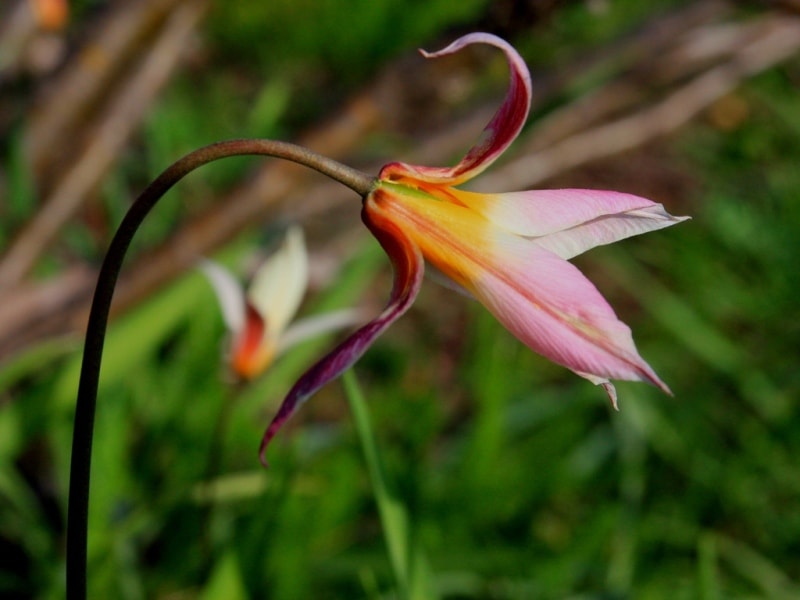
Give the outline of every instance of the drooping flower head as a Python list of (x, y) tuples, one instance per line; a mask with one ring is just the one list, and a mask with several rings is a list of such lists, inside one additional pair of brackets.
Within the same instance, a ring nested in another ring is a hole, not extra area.
[(394, 282), (388, 304), (381, 314), (358, 330), (305, 373), (292, 388), (266, 432), (261, 445), (262, 462), (266, 446), (283, 424), (310, 395), (354, 363), (383, 331), (409, 308), (419, 291), (426, 263), (481, 302), (507, 329), (531, 349), (596, 384), (602, 385), (616, 408), (616, 392), (609, 379), (646, 381), (669, 393), (669, 389), (638, 354), (629, 328), (620, 321), (595, 286), (567, 260), (593, 247), (672, 225), (686, 219), (669, 215), (660, 204), (629, 194), (605, 191), (568, 189), (486, 194), (468, 192), (455, 187), (475, 177), (499, 157), (521, 131), (529, 111), (531, 99), (530, 74), (521, 57), (507, 42), (488, 33), (474, 33), (460, 38), (439, 52), (422, 54), (427, 57), (445, 56), (475, 43), (489, 44), (503, 50), (510, 68), (510, 85), (505, 99), (477, 142), (454, 167), (427, 167), (394, 162), (383, 167), (370, 193), (363, 200), (362, 219), (390, 257), (394, 271)]
[(312, 316), (293, 322), (307, 289), (309, 273), (308, 258), (302, 230), (298, 227), (290, 227), (282, 244), (257, 270), (246, 293), (232, 274), (222, 266), (209, 260), (202, 261), (199, 266), (214, 288), (230, 337), (228, 360), (232, 371), (239, 377), (246, 380), (253, 379), (265, 371), (279, 354), (294, 345), (309, 338), (339, 329), (355, 325), (361, 314), (355, 310), (340, 310)]

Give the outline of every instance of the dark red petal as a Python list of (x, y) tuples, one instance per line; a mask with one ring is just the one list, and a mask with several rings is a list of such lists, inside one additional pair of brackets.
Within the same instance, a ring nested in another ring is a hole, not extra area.
[(527, 118), (531, 102), (531, 84), (529, 71), (524, 61), (514, 48), (503, 39), (488, 33), (472, 33), (458, 39), (442, 50), (434, 53), (422, 53), (427, 57), (436, 57), (453, 53), (468, 45), (479, 43), (490, 44), (503, 50), (508, 61), (510, 72), (509, 88), (503, 103), (484, 130), (478, 141), (456, 166), (443, 168), (394, 163), (388, 165), (381, 171), (380, 179), (395, 180), (410, 177), (433, 183), (445, 185), (457, 185), (474, 177), (485, 169), (500, 156), (519, 134)]
[(424, 264), (419, 250), (393, 223), (382, 216), (369, 211), (369, 198), (362, 214), (362, 218), (391, 259), (394, 270), (394, 283), (389, 302), (381, 314), (375, 319), (359, 329), (332, 351), (310, 368), (292, 387), (262, 438), (259, 453), (262, 464), (267, 465), (265, 455), (268, 444), (284, 424), (308, 398), (328, 382), (337, 377), (359, 359), (379, 335), (408, 309), (418, 294), (424, 274)]

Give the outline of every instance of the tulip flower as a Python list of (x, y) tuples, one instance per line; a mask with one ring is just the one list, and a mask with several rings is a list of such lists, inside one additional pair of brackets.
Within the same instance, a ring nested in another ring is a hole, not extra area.
[(231, 336), (228, 360), (232, 370), (241, 379), (250, 380), (264, 372), (278, 355), (295, 345), (314, 336), (354, 325), (361, 314), (354, 310), (342, 310), (309, 317), (292, 323), (306, 291), (308, 280), (308, 259), (302, 230), (297, 227), (289, 228), (282, 246), (256, 271), (247, 293), (229, 271), (215, 262), (205, 260), (198, 266), (209, 280), (217, 296), (226, 326)]
[(457, 188), (479, 174), (500, 156), (522, 130), (531, 104), (530, 74), (521, 57), (507, 42), (490, 34), (474, 33), (461, 38), (437, 53), (421, 53), (428, 58), (449, 55), (471, 44), (487, 44), (502, 49), (510, 67), (510, 85), (505, 99), (477, 142), (454, 167), (428, 167), (395, 162), (384, 166), (363, 203), (362, 220), (384, 248), (394, 267), (394, 283), (388, 303), (381, 314), (358, 330), (305, 373), (292, 388), (266, 432), (261, 445), (262, 462), (266, 445), (290, 416), (310, 395), (353, 364), (386, 328), (410, 308), (421, 287), (426, 263), (460, 290), (480, 301), (508, 330), (532, 350), (603, 387), (616, 409), (617, 397), (611, 379), (649, 382), (669, 394), (669, 389), (637, 352), (630, 329), (620, 321), (595, 286), (567, 260), (593, 247), (673, 225), (686, 218), (670, 216), (660, 204), (630, 194), (582, 189), (540, 190), (482, 195)]

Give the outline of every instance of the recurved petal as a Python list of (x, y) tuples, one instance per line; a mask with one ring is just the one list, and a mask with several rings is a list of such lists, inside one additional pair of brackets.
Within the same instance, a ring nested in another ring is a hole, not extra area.
[(576, 267), (549, 251), (519, 237), (505, 235), (498, 238), (493, 268), (483, 269), (472, 283), (473, 293), (505, 327), (533, 350), (597, 384), (603, 384), (613, 401), (613, 387), (607, 385), (609, 379), (648, 381), (669, 394), (668, 388), (638, 354), (629, 328), (617, 318), (613, 310), (595, 287)]
[(375, 319), (355, 332), (331, 352), (310, 368), (291, 389), (262, 438), (259, 454), (262, 462), (266, 466), (265, 452), (270, 441), (285, 423), (308, 398), (325, 384), (338, 376), (358, 360), (380, 334), (384, 331), (411, 306), (419, 291), (424, 273), (424, 264), (419, 250), (396, 226), (381, 215), (370, 214), (365, 209), (363, 219), (389, 256), (394, 267), (394, 283), (389, 302), (381, 314)]
[(245, 296), (241, 285), (229, 271), (217, 263), (209, 260), (204, 259), (198, 265), (199, 270), (203, 273), (211, 284), (217, 297), (225, 324), (230, 332), (237, 333), (243, 329), (245, 321)]
[(254, 276), (247, 295), (250, 302), (269, 324), (272, 335), (279, 337), (297, 312), (306, 290), (308, 282), (308, 259), (302, 229), (295, 226), (288, 230), (284, 241), (278, 250), (264, 262)]
[(666, 212), (662, 205), (635, 195), (610, 191), (583, 189), (560, 189), (556, 190), (536, 190), (498, 194), (481, 194), (456, 190), (450, 191), (460, 202), (481, 214), (494, 224), (512, 233), (535, 239), (537, 243), (564, 258), (568, 259), (596, 246), (612, 243), (633, 236), (667, 227), (685, 220), (690, 217), (675, 217)]
[(476, 143), (456, 166), (440, 168), (394, 163), (387, 165), (381, 173), (380, 178), (389, 180), (400, 177), (409, 176), (433, 183), (449, 185), (456, 185), (472, 178), (485, 169), (510, 145), (520, 132), (527, 118), (531, 102), (531, 85), (530, 74), (524, 61), (514, 48), (503, 39), (488, 33), (472, 33), (459, 38), (441, 51), (430, 53), (421, 51), (424, 56), (430, 58), (452, 54), (469, 45), (479, 43), (492, 45), (503, 50), (508, 61), (510, 72), (509, 88), (504, 101), (484, 130)]

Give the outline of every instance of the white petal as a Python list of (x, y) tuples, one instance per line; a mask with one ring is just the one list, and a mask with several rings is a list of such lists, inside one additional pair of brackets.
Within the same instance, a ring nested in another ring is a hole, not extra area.
[(367, 314), (357, 309), (344, 309), (307, 317), (294, 322), (282, 335), (278, 344), (278, 352), (282, 353), (291, 347), (316, 336), (355, 326), (367, 320)]
[(217, 263), (204, 258), (198, 265), (198, 269), (203, 273), (211, 284), (216, 294), (225, 324), (230, 332), (237, 333), (244, 327), (245, 317), (245, 302), (243, 288), (229, 271)]
[(266, 321), (270, 334), (274, 336), (280, 336), (282, 331), (286, 328), (298, 309), (305, 293), (308, 281), (308, 259), (302, 229), (293, 227), (288, 230), (283, 244), (259, 269), (255, 275), (247, 295), (250, 302)]

